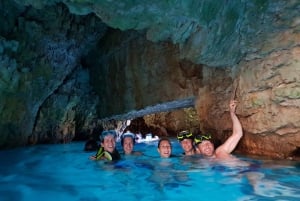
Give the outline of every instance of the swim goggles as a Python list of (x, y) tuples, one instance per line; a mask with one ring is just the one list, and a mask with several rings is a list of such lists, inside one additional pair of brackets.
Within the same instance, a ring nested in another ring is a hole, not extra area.
[(105, 137), (109, 135), (111, 135), (115, 138), (117, 135), (116, 131), (114, 130), (106, 130), (102, 132), (100, 136), (100, 139), (101, 141), (104, 140)]
[(210, 140), (211, 139), (211, 135), (209, 134), (202, 135), (198, 134), (199, 135), (196, 135), (194, 139), (195, 145), (199, 144), (200, 143), (205, 140)]
[(193, 134), (191, 132), (187, 131), (182, 131), (177, 134), (177, 138), (180, 142), (181, 141), (185, 139), (193, 139)]

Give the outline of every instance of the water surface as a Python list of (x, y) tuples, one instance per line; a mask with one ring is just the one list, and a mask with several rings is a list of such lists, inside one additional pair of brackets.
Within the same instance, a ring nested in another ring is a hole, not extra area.
[[(272, 200), (300, 200), (300, 166), (298, 162), (263, 160), (254, 159), (238, 156), (242, 163), (230, 162), (226, 163), (218, 161), (212, 161), (198, 157), (177, 157), (166, 159), (160, 159), (156, 150), (157, 142), (136, 144), (135, 150), (144, 152), (144, 156), (126, 157), (116, 163), (97, 161), (91, 161), (87, 158), (94, 153), (83, 152), (84, 142), (77, 143), (54, 145), (40, 145), (10, 150), (0, 151), (1, 162), (0, 171), (0, 201), (50, 201), (54, 200), (91, 201), (107, 200), (112, 201), (128, 200), (132, 201), (191, 200), (203, 201), (212, 200), (228, 201), (257, 200), (263, 201)], [(181, 149), (178, 143), (173, 139), (173, 155), (181, 155)]]

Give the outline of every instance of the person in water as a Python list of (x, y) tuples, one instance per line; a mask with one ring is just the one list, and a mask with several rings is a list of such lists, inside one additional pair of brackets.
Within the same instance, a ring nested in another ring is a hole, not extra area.
[(209, 136), (195, 138), (195, 141), (197, 145), (197, 148), (202, 155), (207, 157), (216, 158), (221, 158), (223, 159), (232, 158), (231, 153), (236, 147), (243, 135), (242, 127), (240, 122), (235, 112), (236, 110), (237, 105), (237, 101), (233, 100), (231, 100), (229, 106), (230, 112), (230, 116), (232, 121), (233, 127), (233, 132), (231, 136), (221, 145), (215, 150), (214, 145), (210, 140)]
[(201, 142), (205, 140), (211, 140), (212, 138), (213, 137), (209, 134), (197, 134), (194, 138), (194, 147), (195, 145), (196, 154), (201, 154), (201, 152), (199, 148), (198, 149), (198, 144), (199, 146)]
[(194, 136), (191, 132), (187, 131), (182, 131), (178, 133), (177, 138), (180, 143), (181, 146), (184, 151), (184, 153), (183, 154), (188, 156), (193, 155), (196, 153), (195, 148), (193, 144)]
[(134, 151), (135, 139), (136, 138), (135, 134), (132, 133), (128, 131), (124, 133), (121, 136), (121, 144), (123, 148), (124, 154), (127, 155), (142, 155), (142, 153), (137, 151)]
[(172, 151), (172, 146), (170, 140), (167, 138), (161, 138), (158, 143), (158, 145), (157, 150), (160, 155), (161, 158), (167, 158), (171, 157)]
[(102, 132), (100, 136), (101, 145), (96, 154), (96, 155), (90, 157), (91, 160), (107, 160), (111, 161), (118, 160), (121, 158), (119, 153), (116, 148), (116, 137), (117, 135), (115, 130), (106, 130)]

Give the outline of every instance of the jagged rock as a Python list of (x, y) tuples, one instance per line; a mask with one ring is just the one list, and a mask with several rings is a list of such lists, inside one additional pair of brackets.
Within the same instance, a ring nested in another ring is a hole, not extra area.
[[(300, 102), (299, 77), (299, 9), (300, 1), (228, 1), (221, 3), (217, 0), (209, 1), (184, 0), (180, 1), (120, 1), (75, 1), (63, 0), (59, 1), (11, 0), (0, 2), (0, 21), (6, 23), (0, 25), (0, 114), (0, 147), (2, 148), (34, 143), (68, 141), (81, 135), (89, 135), (101, 126), (97, 120), (114, 117), (138, 117), (148, 111), (154, 111), (165, 103), (197, 97), (195, 108), (197, 115), (193, 111), (177, 110), (143, 117), (147, 124), (162, 135), (173, 134), (185, 127), (212, 133), (217, 141), (222, 142), (232, 132), (227, 107), (229, 100), (234, 97), (239, 101), (237, 113), (241, 120), (245, 135), (237, 150), (243, 153), (257, 154), (283, 158), (295, 158), (299, 152), (299, 106)], [(192, 114), (192, 121), (188, 118)]]

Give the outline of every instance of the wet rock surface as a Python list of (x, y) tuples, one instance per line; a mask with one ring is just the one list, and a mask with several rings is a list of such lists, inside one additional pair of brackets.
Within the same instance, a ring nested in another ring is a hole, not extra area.
[[(0, 1), (0, 19), (2, 23), (0, 27), (0, 132), (0, 148), (8, 148), (27, 144), (46, 143), (66, 143), (75, 139), (87, 139), (102, 129), (104, 119), (138, 119), (144, 122), (143, 132), (155, 132), (161, 135), (174, 136), (180, 129), (190, 129), (194, 132), (211, 132), (216, 140), (222, 142), (231, 134), (231, 126), (227, 106), (230, 99), (235, 97), (239, 102), (237, 113), (244, 128), (244, 136), (238, 147), (237, 152), (281, 158), (299, 158), (300, 107), (299, 24), (299, 1), (236, 1), (220, 3), (220, 1), (145, 1), (98, 1), (94, 3), (83, 1), (16, 1)], [(183, 102), (191, 97), (193, 101), (194, 107)]]

